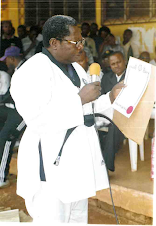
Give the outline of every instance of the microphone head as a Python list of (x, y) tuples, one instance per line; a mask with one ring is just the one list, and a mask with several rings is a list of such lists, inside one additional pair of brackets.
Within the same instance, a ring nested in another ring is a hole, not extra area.
[(100, 66), (98, 63), (92, 63), (89, 68), (89, 71), (91, 76), (94, 75), (100, 76), (101, 67)]

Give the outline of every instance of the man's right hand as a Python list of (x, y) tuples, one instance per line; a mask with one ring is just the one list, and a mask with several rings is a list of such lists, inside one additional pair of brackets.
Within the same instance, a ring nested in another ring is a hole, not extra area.
[(82, 105), (86, 104), (87, 103), (91, 102), (95, 100), (100, 96), (101, 92), (101, 87), (100, 82), (95, 82), (88, 84), (83, 87), (78, 94), (79, 94), (79, 95), (81, 99)]

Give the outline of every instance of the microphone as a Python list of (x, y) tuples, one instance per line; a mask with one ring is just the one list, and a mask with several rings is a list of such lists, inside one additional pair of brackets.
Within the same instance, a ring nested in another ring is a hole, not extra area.
[(97, 63), (92, 63), (89, 68), (89, 72), (91, 77), (91, 81), (93, 82), (98, 81), (100, 81), (100, 74), (101, 68), (99, 64)]

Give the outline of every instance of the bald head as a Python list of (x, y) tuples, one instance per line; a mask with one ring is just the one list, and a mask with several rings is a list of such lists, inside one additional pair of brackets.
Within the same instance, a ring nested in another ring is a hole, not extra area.
[(145, 51), (141, 53), (139, 59), (144, 61), (148, 63), (150, 62), (150, 56), (149, 52)]

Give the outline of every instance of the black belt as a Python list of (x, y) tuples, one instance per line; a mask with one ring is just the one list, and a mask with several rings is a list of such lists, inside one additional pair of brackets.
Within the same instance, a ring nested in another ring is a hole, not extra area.
[[(75, 127), (68, 129), (65, 136), (64, 140), (59, 153), (54, 163), (52, 164), (55, 164), (57, 166), (59, 165), (60, 157), (61, 159), (62, 152), (64, 145), (69, 137), (76, 127)], [(39, 142), (39, 147), (40, 163), (40, 175), (41, 181), (46, 181), (43, 162), (42, 155), (42, 153), (41, 142)], [(84, 118), (84, 122), (85, 126), (90, 127), (94, 125), (94, 118), (93, 114), (89, 114), (91, 115), (85, 115)]]

